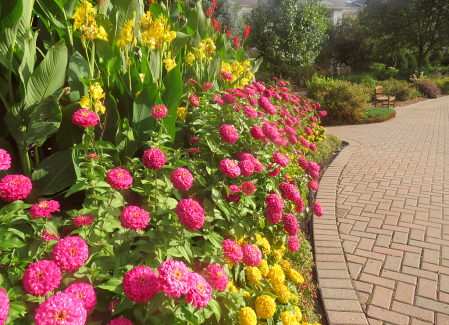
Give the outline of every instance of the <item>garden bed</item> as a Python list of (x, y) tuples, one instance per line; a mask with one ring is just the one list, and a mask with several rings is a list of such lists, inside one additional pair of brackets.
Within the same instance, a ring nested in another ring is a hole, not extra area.
[[(415, 98), (410, 100), (404, 101), (396, 101), (395, 106), (395, 107), (399, 107), (413, 104), (426, 100), (428, 100), (428, 98), (424, 97), (417, 97)], [(371, 107), (375, 107), (374, 104), (374, 102), (370, 102), (366, 104), (368, 105), (366, 106)]]

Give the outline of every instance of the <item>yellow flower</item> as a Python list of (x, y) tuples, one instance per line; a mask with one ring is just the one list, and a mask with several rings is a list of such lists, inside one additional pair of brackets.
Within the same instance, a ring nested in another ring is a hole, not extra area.
[(238, 291), (235, 285), (234, 286), (234, 281), (232, 280), (228, 282), (228, 284), (227, 288), (232, 292), (237, 294), (238, 292)]
[(260, 286), (261, 270), (260, 272), (259, 268), (251, 266), (248, 266), (245, 271), (246, 277), (249, 283), (253, 284), (258, 287)]
[(262, 252), (266, 254), (270, 254), (271, 248), (271, 247), (267, 239), (259, 235), (256, 235), (256, 239), (259, 246), (260, 244)]
[(295, 270), (291, 268), (289, 271), (289, 275), (292, 280), (297, 283), (300, 284), (304, 283), (304, 279), (302, 275), (298, 272)]
[(105, 93), (104, 93), (102, 88), (98, 82), (96, 82), (92, 85), (90, 85), (89, 90), (89, 92), (94, 99), (101, 99), (105, 97)]
[(286, 304), (290, 299), (290, 292), (288, 288), (283, 284), (274, 285), (275, 293), (278, 297), (278, 299), (281, 303)]
[(95, 20), (96, 14), (91, 3), (86, 0), (80, 0), (78, 4), (72, 17), (74, 20), (73, 30), (79, 30), (81, 35), (82, 41), (84, 42), (88, 39), (92, 39), (92, 40), (96, 38), (101, 39), (107, 39), (107, 33), (101, 26), (99, 30)]
[(146, 74), (140, 73), (139, 74), (140, 78), (142, 82), (143, 83), (144, 83), (145, 75)]
[(80, 106), (85, 109), (89, 109), (90, 111), (90, 106), (91, 102), (88, 94), (84, 95), (80, 100)]
[(283, 255), (282, 250), (281, 252), (278, 248), (278, 250), (274, 250), (272, 254), (273, 258), (279, 261), (280, 260), (281, 260)]
[(295, 303), (299, 301), (299, 298), (296, 294), (292, 293), (291, 292), (291, 297)]
[(293, 306), (296, 319), (298, 323), (302, 320), (302, 313), (299, 307), (295, 306)]
[(268, 277), (272, 284), (280, 284), (284, 282), (285, 280), (285, 276), (283, 271), (281, 267), (277, 264), (276, 264), (269, 268)]
[(295, 316), (293, 315), (291, 311), (286, 311), (281, 314), (281, 320), (283, 325), (296, 325), (297, 323)]
[(138, 97), (140, 95), (141, 91), (137, 91), (139, 92), (136, 92), (135, 97)]
[(257, 296), (255, 303), (255, 308), (257, 315), (263, 319), (267, 319), (271, 318), (274, 314), (276, 310), (276, 304), (273, 298), (267, 295), (262, 295), (258, 297)]
[(191, 52), (189, 51), (187, 54), (186, 58), (186, 62), (187, 62), (189, 66), (191, 66), (195, 60), (195, 55)]
[(237, 244), (241, 246), (245, 245), (246, 243), (247, 245), (246, 239), (245, 241), (244, 237), (241, 237), (238, 241), (237, 239)]
[(176, 63), (174, 59), (173, 61), (171, 58), (171, 52), (168, 52), (167, 57), (167, 58), (163, 60), (163, 63), (164, 61), (167, 72), (168, 72), (175, 67), (176, 67)]
[(95, 111), (98, 112), (96, 113), (101, 112), (101, 114), (105, 114), (106, 110), (105, 106), (104, 105), (103, 106), (101, 102), (97, 101), (96, 100), (95, 107)]
[[(134, 37), (133, 30), (133, 20), (127, 20), (129, 21), (125, 21), (124, 25), (120, 33), (120, 37), (116, 44), (118, 47), (121, 46), (126, 46), (132, 42)], [(135, 38), (134, 41), (136, 42)]]
[(101, 40), (108, 41), (108, 35), (106, 31), (103, 26), (100, 26), (99, 28), (98, 35), (97, 33), (96, 38)]
[(269, 270), (267, 261), (264, 259), (263, 258), (258, 266), (261, 272), (261, 274), (264, 278), (265, 277), (268, 275)]
[(279, 262), (279, 264), (284, 272), (286, 273), (290, 270), (291, 266), (290, 262), (286, 260), (283, 260)]
[(178, 115), (181, 121), (184, 121), (187, 114), (187, 108), (183, 107), (178, 107), (177, 112)]
[(238, 318), (239, 320), (240, 325), (257, 325), (257, 317), (254, 311), (251, 307), (245, 307), (240, 309)]
[(176, 32), (170, 30), (170, 25), (167, 18), (161, 13), (157, 19), (153, 21), (151, 16), (151, 12), (148, 11), (145, 15), (144, 14), (139, 22), (141, 26), (142, 32), (142, 40), (144, 44), (149, 46), (151, 50), (155, 50), (163, 46), (164, 50), (166, 49), (166, 42), (171, 42), (176, 36)]
[(308, 153), (308, 149), (307, 148), (303, 148), (303, 151), (306, 155)]
[(203, 55), (204, 53), (206, 57), (210, 59), (212, 58), (212, 55), (215, 51), (216, 47), (213, 41), (213, 39), (209, 38), (202, 40), (199, 45), (199, 49)]
[(245, 290), (242, 290), (241, 292), (245, 298), (246, 297), (251, 298), (251, 297), (250, 293)]

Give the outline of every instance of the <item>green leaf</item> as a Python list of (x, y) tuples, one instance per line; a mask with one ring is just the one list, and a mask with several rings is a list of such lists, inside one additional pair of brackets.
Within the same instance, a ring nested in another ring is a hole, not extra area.
[(249, 73), (250, 71), (253, 75), (258, 71), (259, 67), (261, 64), (263, 60), (263, 57), (258, 58), (260, 59), (255, 60), (249, 69)]
[(242, 46), (236, 53), (236, 60), (239, 62), (244, 62), (246, 60), (243, 48)]
[(197, 30), (202, 39), (206, 38), (207, 34), (207, 24), (206, 17), (204, 13), (202, 8), (201, 1), (198, 1), (195, 6), (195, 7), (190, 13), (188, 17), (187, 28), (187, 32), (191, 35), (195, 33)]
[(165, 293), (163, 292), (159, 292), (152, 298), (147, 306), (147, 315), (151, 315), (158, 309), (159, 309), (162, 304), (166, 299)]
[(64, 150), (55, 153), (43, 160), (32, 174), (33, 190), (39, 195), (49, 195), (60, 191), (72, 185), (76, 182), (76, 175), (73, 164), (72, 157), (72, 150)]
[(13, 69), (13, 56), (15, 44), (17, 36), (17, 32), (19, 27), (20, 21), (17, 22), (7, 28), (3, 29), (0, 33), (0, 62), (8, 69)]
[(208, 69), (208, 81), (213, 82), (215, 81), (217, 77), (221, 70), (222, 61), (221, 57), (218, 53), (216, 54), (215, 54), (210, 63)]
[(135, 100), (133, 106), (133, 119), (132, 121), (134, 129), (137, 131), (139, 138), (139, 146), (141, 146), (144, 142), (148, 140), (150, 136), (147, 132), (150, 130), (154, 130), (154, 119), (152, 116), (152, 109), (155, 105), (164, 103), (160, 98), (158, 89), (157, 85), (153, 83), (144, 88), (137, 98)]
[(58, 146), (60, 150), (66, 150), (71, 148), (77, 144), (82, 143), (82, 137), (84, 133), (84, 128), (74, 124), (72, 121), (72, 117), (75, 111), (81, 108), (78, 103), (74, 103), (65, 107), (62, 111), (62, 120), (59, 128), (56, 134), (58, 142)]
[(41, 101), (53, 94), (59, 89), (63, 87), (65, 78), (65, 72), (67, 64), (67, 49), (63, 39), (56, 44), (56, 45), (49, 49), (44, 59), (32, 74), (26, 89), (25, 102), (26, 106), (28, 107)]
[[(116, 27), (115, 35), (115, 39), (120, 39), (120, 34), (125, 22), (133, 18), (133, 12), (136, 12), (136, 17), (141, 17), (143, 12), (143, 5), (142, 1), (136, 0), (111, 0), (113, 7), (112, 11), (109, 15), (112, 25)], [(112, 38), (113, 35), (109, 35), (111, 36), (107, 38)]]
[(83, 78), (87, 78), (89, 75), (89, 66), (86, 60), (79, 52), (75, 51), (70, 58), (68, 69), (68, 83), (70, 87), (70, 92), (69, 97), (72, 102), (78, 101), (88, 90), (82, 79)]
[(117, 103), (115, 99), (111, 94), (107, 93), (105, 97), (105, 101), (104, 105), (106, 108), (107, 113), (105, 129), (103, 135), (103, 139), (107, 141), (114, 142), (116, 137), (117, 131), (118, 126), (120, 121), (120, 117), (117, 108)]
[(18, 248), (23, 247), (27, 244), (23, 242), (23, 241), (16, 237), (11, 237), (7, 239), (9, 240), (4, 240), (1, 242), (0, 243), (0, 250), (8, 250), (12, 248)]
[(9, 1), (3, 1), (1, 5), (0, 16), (0, 31), (11, 26), (19, 20), (22, 14), (23, 9), (23, 5), (22, 0), (11, 0)]
[(219, 303), (215, 299), (211, 299), (208, 304), (209, 308), (210, 306), (213, 312), (214, 312), (218, 323), (219, 323), (222, 313), (222, 311)]
[(178, 49), (176, 50), (178, 51), (182, 51), (184, 50), (184, 46), (186, 45), (190, 38), (190, 35), (180, 32), (176, 32), (176, 37), (173, 41), (173, 47)]
[(9, 314), (8, 320), (13, 320), (17, 318), (22, 317), (26, 314), (27, 310), (27, 306), (25, 302), (19, 301), (11, 301), (9, 305), (10, 305)]
[(166, 89), (162, 96), (162, 100), (167, 108), (168, 110), (167, 116), (164, 119), (164, 123), (168, 129), (168, 133), (174, 142), (176, 129), (175, 123), (177, 114), (178, 105), (180, 99), (183, 94), (182, 85), (182, 79), (179, 64), (176, 67), (169, 71), (163, 81)]
[(118, 294), (123, 293), (123, 289), (121, 286), (123, 279), (121, 278), (111, 278), (105, 283), (98, 285), (98, 289), (99, 288), (114, 292)]
[(22, 81), (26, 89), (26, 87), (31, 76), (34, 70), (36, 58), (36, 43), (38, 34), (36, 31), (33, 38), (29, 38), (25, 39), (24, 46), (24, 52), (22, 62), (19, 67), (19, 74)]
[(119, 153), (120, 157), (128, 156), (126, 157), (132, 157), (135, 152), (138, 148), (139, 138), (137, 131), (133, 128), (129, 126), (128, 119), (125, 118), (120, 122), (117, 134), (116, 141), (117, 149)]
[(14, 202), (9, 204), (3, 207), (0, 211), (0, 222), (6, 221), (5, 220), (16, 212), (20, 210), (27, 209), (31, 207), (33, 205), (29, 204), (25, 204), (24, 202), (20, 201), (16, 201)]

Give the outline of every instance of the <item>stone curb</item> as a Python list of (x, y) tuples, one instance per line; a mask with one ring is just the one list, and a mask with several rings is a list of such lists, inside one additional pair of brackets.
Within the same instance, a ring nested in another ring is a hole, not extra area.
[(360, 145), (357, 141), (348, 141), (349, 145), (342, 150), (327, 169), (321, 179), (319, 188), (316, 198), (316, 202), (320, 203), (323, 207), (324, 213), (323, 217), (313, 217), (313, 233), (315, 252), (315, 259), (317, 271), (318, 282), (329, 325), (369, 325), (351, 281), (344, 254), (337, 226), (336, 211), (336, 197), (337, 187), (340, 175), (343, 169), (352, 155)]

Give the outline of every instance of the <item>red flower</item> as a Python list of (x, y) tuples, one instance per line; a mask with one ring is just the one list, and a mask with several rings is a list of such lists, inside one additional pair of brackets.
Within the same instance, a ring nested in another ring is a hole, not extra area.
[(227, 31), (226, 33), (229, 38), (231, 38), (231, 31)]
[(212, 19), (211, 21), (212, 25), (217, 32), (219, 32), (219, 31), (221, 27), (221, 25), (219, 25), (216, 21), (216, 19)]
[(250, 27), (248, 24), (246, 27), (243, 36), (244, 34), (244, 38), (245, 40), (248, 36), (250, 31)]
[(200, 98), (196, 95), (191, 95), (189, 99), (192, 106), (198, 107), (200, 102)]
[(239, 47), (239, 40), (237, 35), (235, 36), (234, 37), (234, 48), (237, 50)]

